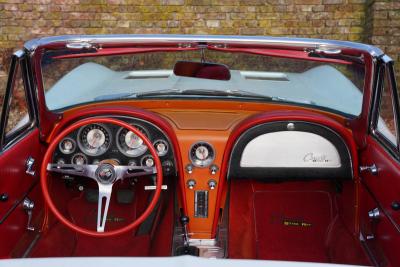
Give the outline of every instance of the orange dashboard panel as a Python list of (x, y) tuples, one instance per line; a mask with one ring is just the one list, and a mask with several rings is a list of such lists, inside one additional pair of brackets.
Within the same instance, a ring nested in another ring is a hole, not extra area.
[[(180, 203), (185, 209), (186, 215), (190, 217), (189, 228), (191, 238), (200, 239), (212, 238), (214, 217), (219, 216), (218, 212), (224, 205), (223, 197), (221, 203), (217, 208), (217, 192), (225, 192), (224, 188), (218, 190), (222, 180), (227, 178), (221, 176), (221, 167), (227, 141), (236, 125), (248, 117), (257, 113), (280, 110), (293, 112), (311, 110), (303, 107), (266, 103), (243, 103), (231, 101), (213, 101), (167, 100), (137, 101), (130, 101), (106, 102), (88, 105), (86, 107), (108, 107), (106, 106), (141, 108), (154, 112), (168, 121), (171, 125), (176, 135), (179, 146), (182, 170), (179, 175), (182, 196), (181, 200), (186, 203)], [(328, 112), (315, 111), (337, 121), (343, 125), (345, 122), (343, 118)], [(84, 108), (80, 107), (69, 111), (63, 114), (67, 117)]]

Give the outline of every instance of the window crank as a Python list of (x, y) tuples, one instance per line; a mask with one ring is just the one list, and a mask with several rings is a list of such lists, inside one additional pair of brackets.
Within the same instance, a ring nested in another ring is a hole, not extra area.
[(26, 229), (29, 231), (35, 231), (35, 227), (31, 225), (33, 210), (35, 205), (33, 201), (28, 198), (25, 198), (23, 201), (22, 206), (23, 208), (26, 212), (28, 216), (28, 219)]

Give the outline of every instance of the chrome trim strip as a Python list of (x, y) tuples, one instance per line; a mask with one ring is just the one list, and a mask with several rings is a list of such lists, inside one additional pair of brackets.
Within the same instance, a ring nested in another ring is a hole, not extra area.
[(255, 45), (263, 45), (268, 46), (270, 45), (314, 49), (355, 49), (364, 51), (376, 58), (384, 53), (378, 48), (370, 45), (346, 41), (329, 40), (305, 38), (278, 37), (260, 36), (240, 36), (218, 35), (179, 35), (157, 34), (143, 34), (139, 35), (119, 34), (113, 34), (111, 35), (66, 35), (40, 38), (31, 40), (25, 43), (24, 47), (32, 53), (40, 46), (58, 43), (80, 43), (84, 42), (94, 44), (132, 43), (138, 44), (149, 43), (157, 43), (161, 44), (172, 43), (199, 43), (201, 42), (217, 44), (232, 44)]

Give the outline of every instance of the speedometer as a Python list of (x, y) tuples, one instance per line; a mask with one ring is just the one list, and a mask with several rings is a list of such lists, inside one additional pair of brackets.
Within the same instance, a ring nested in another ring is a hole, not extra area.
[[(131, 131), (125, 128), (120, 128), (118, 131), (116, 139), (118, 149), (125, 155), (129, 157), (137, 157), (143, 155), (147, 150), (148, 149), (144, 142), (141, 138)], [(149, 136), (146, 130), (142, 127), (138, 125), (132, 125), (136, 128), (147, 137), (149, 137)]]
[(110, 145), (110, 133), (109, 129), (105, 126), (100, 124), (91, 124), (81, 128), (78, 133), (78, 145), (83, 152), (89, 155), (94, 156), (98, 156), (104, 154), (108, 149)]

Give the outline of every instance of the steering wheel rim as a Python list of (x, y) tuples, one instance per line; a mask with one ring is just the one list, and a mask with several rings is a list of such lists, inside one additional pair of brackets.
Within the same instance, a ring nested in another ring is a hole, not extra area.
[[(161, 193), (163, 178), (161, 161), (160, 160), (155, 149), (150, 141), (146, 136), (133, 126), (123, 121), (117, 119), (101, 117), (103, 118), (86, 118), (74, 123), (66, 128), (51, 141), (44, 156), (40, 171), (40, 183), (45, 203), (53, 213), (64, 225), (73, 230), (84, 235), (94, 237), (107, 237), (119, 235), (125, 233), (134, 229), (142, 223), (151, 213), (155, 207), (159, 199)], [(121, 228), (111, 231), (99, 232), (80, 227), (73, 223), (64, 216), (61, 213), (55, 205), (50, 195), (48, 185), (48, 174), (47, 165), (51, 162), (54, 151), (63, 138), (73, 131), (81, 127), (93, 123), (107, 123), (117, 125), (125, 128), (132, 132), (142, 139), (149, 150), (154, 159), (156, 171), (156, 189), (153, 197), (150, 203), (143, 213), (135, 220), (131, 223)]]

